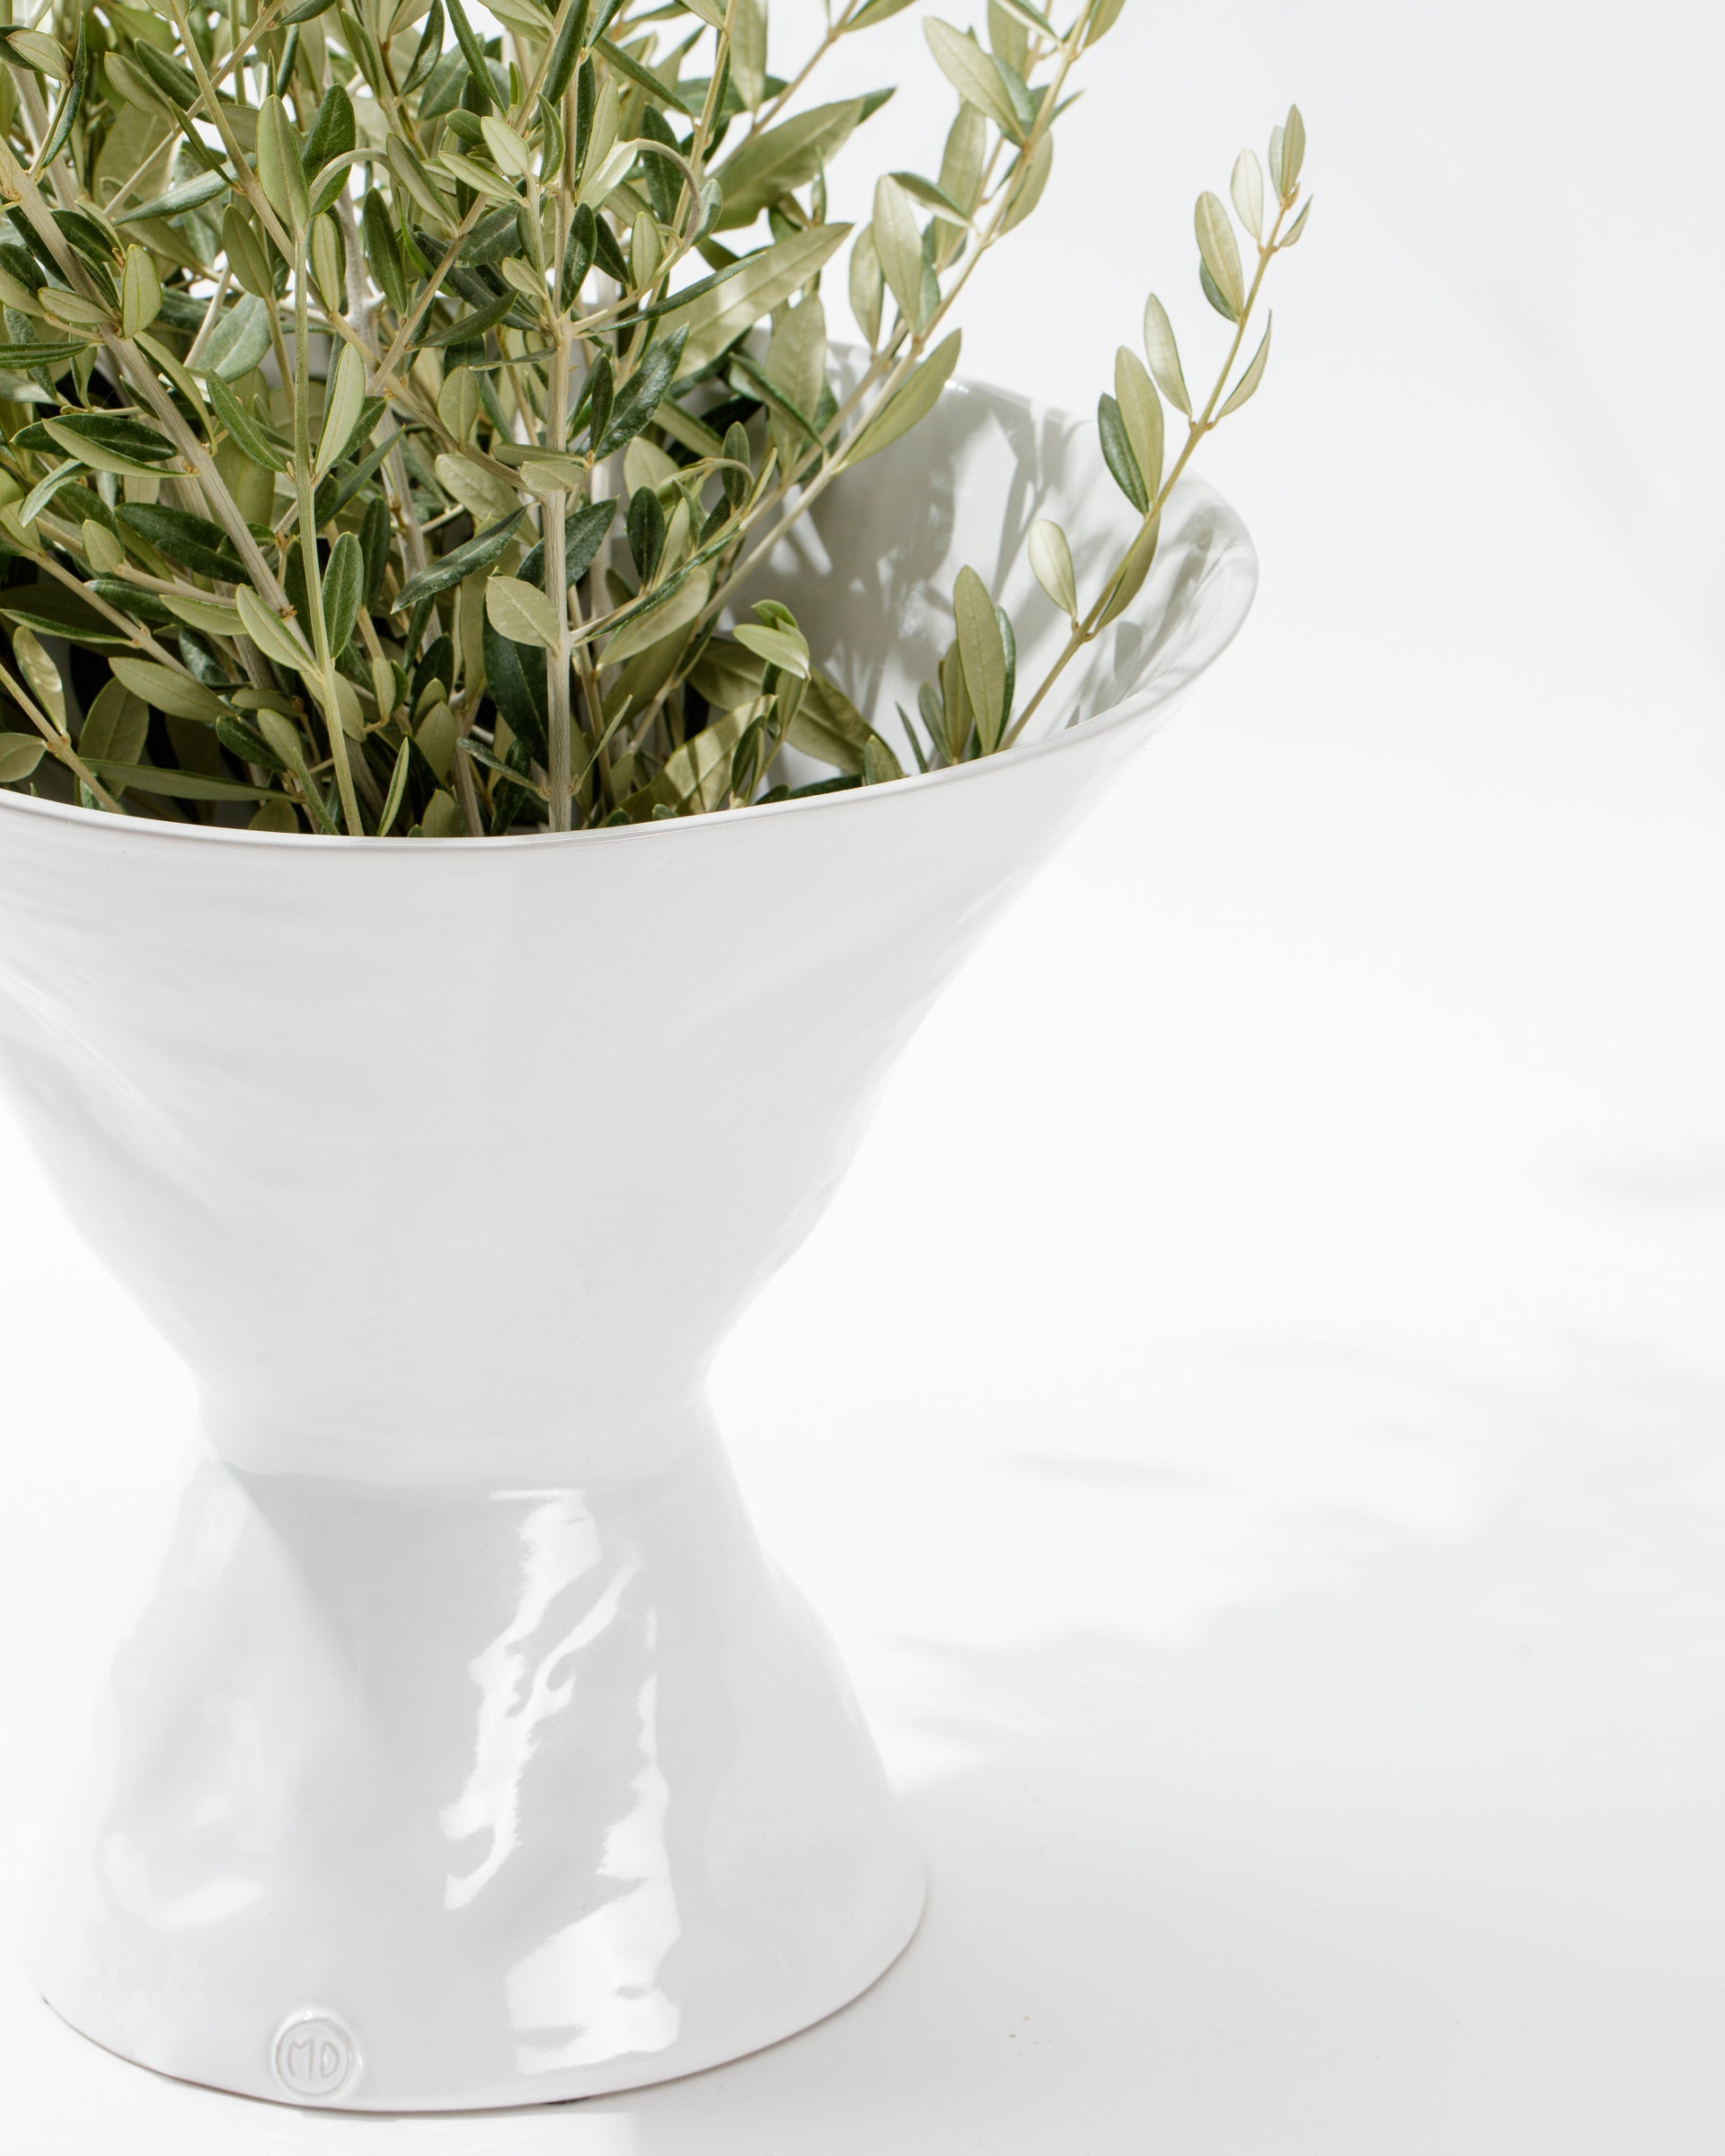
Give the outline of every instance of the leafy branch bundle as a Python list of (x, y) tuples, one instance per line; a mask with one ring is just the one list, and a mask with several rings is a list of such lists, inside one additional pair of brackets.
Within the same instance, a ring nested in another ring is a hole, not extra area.
[[(1190, 395), (1167, 312), (1148, 301), (1142, 358), (1122, 348), (1098, 419), (1106, 462), (1139, 519), (1132, 541), (1087, 602), (1057, 525), (1032, 527), (1031, 564), (1071, 631), (1048, 677), (1021, 696), (1012, 625), (973, 570), (958, 577), (952, 646), (893, 747), (818, 670), (788, 608), (737, 596), (786, 528), (846, 471), (902, 437), (929, 413), (960, 357), (951, 310), (978, 265), (1038, 205), (1075, 67), (1114, 23), (1123, 0), (1080, 0), (1063, 28), (1030, 0), (988, 0), (985, 36), (929, 17), (925, 41), (958, 105), (936, 169), (881, 174), (860, 228), (828, 217), (827, 165), (891, 93), (808, 102), (819, 62), (909, 0), (837, 0), (813, 52), (775, 75), (765, 0), (489, 0), (502, 36), (482, 36), (458, 0), (160, 0), (53, 5), (36, 25), (0, 27), (1, 535), (13, 665), (0, 669), (0, 783), (113, 812), (309, 832), (441, 836), (633, 823), (782, 797), (787, 745), (831, 768), (827, 789), (880, 782), (1007, 748), (1079, 650), (1129, 605), (1151, 565), (1162, 503), (1201, 438), (1257, 390), (1269, 345), (1246, 338), (1270, 259), (1299, 237), (1304, 128), (1296, 108), (1269, 137), (1269, 178), (1249, 151), (1233, 172), (1234, 220), (1215, 193), (1197, 203), (1201, 289), (1234, 332), (1208, 396)], [(830, 287), (841, 280), (867, 352), (846, 374), (828, 351)]]

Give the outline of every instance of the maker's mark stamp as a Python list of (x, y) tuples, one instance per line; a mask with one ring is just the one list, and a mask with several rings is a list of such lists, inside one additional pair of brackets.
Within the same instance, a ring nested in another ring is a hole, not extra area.
[(307, 2099), (325, 2099), (338, 2093), (350, 2078), (358, 2063), (355, 2044), (346, 2028), (332, 2016), (317, 2012), (305, 2012), (288, 2019), (277, 2036), (273, 2052), (274, 2071), (279, 2082), (292, 2096)]

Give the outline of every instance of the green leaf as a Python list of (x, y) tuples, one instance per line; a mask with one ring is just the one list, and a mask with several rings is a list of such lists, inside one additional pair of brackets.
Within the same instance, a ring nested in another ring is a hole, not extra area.
[(235, 604), (247, 635), (263, 655), (278, 665), (305, 672), (314, 668), (314, 659), (309, 647), (281, 618), (265, 605), (248, 584), (235, 587)]
[(984, 754), (991, 753), (1000, 739), (1005, 721), (1006, 653), (995, 606), (978, 572), (967, 565), (960, 570), (954, 591), (954, 614), (959, 653), (969, 702), (976, 715), (979, 742)]
[(121, 502), (115, 513), (122, 532), (130, 531), (172, 560), (197, 573), (222, 581), (235, 582), (245, 575), (221, 527), (203, 517), (159, 505)]
[(1024, 221), (1036, 208), (1046, 188), (1052, 166), (1054, 147), (1052, 134), (1045, 131), (1031, 153), (1023, 175), (1000, 223), (999, 232), (1003, 235)]
[(447, 345), (477, 342), (488, 332), (501, 324), (518, 304), (517, 295), (511, 290), (489, 305), (460, 317), (447, 324), (421, 331), (412, 340), (416, 347), (432, 350)]
[(1031, 527), (1027, 544), (1031, 565), (1039, 585), (1055, 605), (1075, 623), (1080, 616), (1070, 544), (1061, 526), (1049, 519), (1037, 519)]
[(385, 196), (375, 188), (367, 193), (362, 210), (362, 224), (367, 256), (375, 281), (397, 315), (404, 316), (408, 310), (407, 278), (400, 247)]
[(768, 21), (765, 0), (732, 0), (730, 63), (732, 87), (745, 109), (752, 111), (763, 102), (766, 91)]
[(1092, 11), (1085, 29), (1084, 44), (1086, 50), (1098, 42), (1113, 27), (1123, 9), (1125, 0), (1098, 0)]
[(13, 63), (59, 80), (66, 80), (67, 71), (65, 52), (58, 41), (41, 32), (8, 26), (0, 30), (0, 53)]
[(45, 741), (38, 735), (15, 732), (0, 732), (0, 784), (13, 784), (27, 779), (34, 772), (46, 750)]
[(65, 690), (58, 667), (48, 654), (33, 630), (27, 627), (19, 627), (13, 633), (13, 655), (40, 707), (63, 737), (67, 734)]
[(745, 728), (738, 713), (722, 714), (673, 753), (656, 779), (627, 805), (635, 810), (635, 820), (645, 820), (657, 808), (667, 812), (683, 808), (709, 812), (723, 807), (729, 797), (732, 757)]
[(208, 172), (114, 216), (111, 221), (117, 225), (158, 218), (170, 218), (208, 204), (226, 192), (232, 183), (224, 172)]
[(163, 299), (162, 285), (152, 258), (145, 249), (130, 244), (126, 251), (121, 283), (121, 332), (127, 339), (135, 338), (140, 331), (147, 327), (160, 311)]
[(644, 585), (650, 581), (662, 553), (666, 532), (665, 515), (655, 492), (646, 485), (637, 488), (630, 501), (625, 521), (626, 538), (637, 574)]
[(1154, 557), (1159, 533), (1160, 517), (1147, 520), (1133, 540), (1123, 561), (1117, 581), (1098, 621), (1098, 628), (1108, 625), (1120, 615), (1137, 596), (1146, 577)]
[(646, 428), (677, 374), (688, 336), (687, 329), (682, 327), (652, 346), (631, 376), (615, 393), (608, 420), (595, 453), (601, 457), (615, 453)]
[(1136, 355), (1122, 346), (1117, 352), (1115, 370), (1115, 400), (1137, 466), (1149, 497), (1154, 498), (1160, 485), (1163, 457), (1164, 436), (1161, 401), (1144, 367)]
[(730, 632), (736, 642), (770, 665), (801, 680), (808, 679), (810, 669), (807, 645), (800, 634), (787, 629), (753, 623), (741, 623)]
[(712, 589), (707, 570), (697, 568), (662, 586), (618, 625), (599, 656), (599, 663), (606, 667), (644, 651), (693, 623), (705, 609)]
[(1217, 196), (1207, 190), (1198, 198), (1194, 217), (1196, 234), (1204, 268), (1219, 293), (1232, 311), (1231, 318), (1237, 320), (1245, 305), (1245, 286), (1237, 243), (1226, 209)]
[(811, 181), (843, 146), (863, 115), (863, 99), (857, 97), (814, 107), (766, 129), (748, 141), (717, 171), (724, 201), (715, 228), (722, 230), (746, 227), (784, 194)]
[(72, 361), (92, 349), (93, 340), (86, 337), (79, 339), (46, 340), (40, 342), (0, 342), (0, 369), (29, 371), (40, 367), (57, 373)]
[(1191, 402), (1183, 377), (1172, 326), (1163, 305), (1154, 294), (1146, 302), (1143, 330), (1144, 342), (1149, 371), (1165, 399), (1186, 417), (1191, 418)]
[[(565, 582), (571, 585), (588, 571), (614, 518), (617, 504), (615, 497), (585, 504), (566, 516), (564, 530)], [(519, 579), (544, 588), (544, 546), (542, 539), (531, 549), (516, 573)]]
[(118, 475), (157, 477), (157, 464), (127, 455), (111, 448), (99, 439), (75, 431), (60, 419), (52, 419), (40, 422), (47, 435), (61, 451), (97, 471)]
[(1250, 399), (1260, 384), (1267, 364), (1273, 320), (1272, 316), (1267, 319), (1264, 335), (1252, 360), (1235, 387), (1217, 412), (1217, 419), (1225, 418)]
[(879, 346), (881, 330), (885, 282), (871, 226), (866, 225), (857, 233), (849, 267), (849, 296), (853, 314), (871, 350)]
[(1124, 427), (1119, 404), (1113, 396), (1105, 394), (1099, 399), (1098, 423), (1104, 459), (1111, 474), (1134, 508), (1142, 515), (1148, 509), (1150, 497)]
[(99, 575), (89, 578), (87, 588), (93, 597), (102, 599), (111, 606), (155, 629), (169, 628), (175, 625), (175, 619), (162, 598), (133, 583), (118, 578)]
[(78, 16), (77, 40), (71, 77), (35, 162), (37, 171), (47, 172), (65, 146), (84, 100), (91, 69), (88, 34), (89, 15), (81, 11)]
[(543, 764), (547, 759), (547, 677), (544, 654), (535, 647), (522, 647), (500, 635), (486, 613), (482, 618), (482, 648), (488, 690), (500, 714), (535, 759)]
[(354, 109), (349, 93), (339, 84), (332, 84), (324, 94), (319, 105), (302, 151), (302, 168), (308, 183), (332, 160), (356, 149), (358, 139)]
[(72, 457), (68, 461), (40, 479), (17, 506), (17, 521), (28, 531), (62, 487), (72, 484), (85, 470), (81, 457)]
[(87, 760), (104, 758), (125, 764), (137, 764), (143, 754), (149, 726), (149, 707), (116, 679), (110, 679), (97, 694), (85, 712), (78, 741), (79, 754)]
[(218, 419), (243, 454), (255, 465), (266, 472), (275, 473), (282, 471), (286, 461), (282, 454), (274, 448), (258, 421), (242, 407), (237, 396), (220, 375), (212, 371), (205, 382), (211, 403)]
[(871, 228), (875, 251), (888, 285), (905, 320), (915, 329), (923, 318), (923, 278), (924, 264), (921, 234), (907, 192), (889, 173), (876, 181)]
[(46, 635), (57, 636), (96, 649), (126, 649), (127, 635), (95, 609), (81, 595), (58, 583), (45, 581), (0, 589), (0, 616)]
[(179, 770), (167, 770), (98, 759), (93, 765), (104, 782), (116, 791), (126, 789), (158, 797), (199, 800), (259, 801), (269, 796), (267, 789)]
[(511, 641), (551, 652), (558, 647), (559, 614), (553, 602), (543, 590), (509, 576), (493, 576), (485, 586), (485, 615), (499, 634)]
[(280, 96), (272, 94), (265, 97), (259, 111), (257, 126), (257, 176), (262, 192), (282, 224), (291, 232), (299, 233), (310, 219), (310, 200), (298, 141)]
[(339, 657), (345, 649), (355, 631), (364, 593), (365, 559), (358, 537), (350, 532), (337, 536), (325, 568), (322, 588), (322, 599), (331, 654)]
[(176, 593), (163, 595), (162, 604), (172, 616), (207, 635), (236, 636), (244, 633), (243, 623), (235, 606), (206, 595), (190, 596)]
[(208, 689), (188, 676), (177, 674), (162, 666), (116, 653), (109, 661), (114, 675), (130, 692), (153, 707), (169, 714), (213, 725), (223, 714), (225, 706)]
[(851, 234), (850, 225), (824, 223), (792, 234), (747, 258), (746, 266), (718, 287), (664, 317), (667, 331), (688, 330), (678, 372), (686, 376), (710, 364), (764, 316), (783, 304), (818, 272)]
[(365, 404), (366, 367), (358, 349), (345, 343), (336, 362), (333, 376), (328, 386), (325, 411), (314, 467), (314, 480), (322, 478), (346, 451)]
[(270, 307), (264, 299), (249, 291), (221, 315), (206, 341), (199, 364), (207, 375), (219, 376), (225, 383), (235, 381), (256, 367), (270, 348)]
[(477, 109), (482, 114), (492, 109), (496, 100), (482, 47), (466, 15), (460, 0), (447, 0), (447, 13), (460, 49), (466, 62), (469, 78), (478, 101)]
[(845, 22), (845, 32), (852, 32), (872, 27), (890, 19), (913, 4), (913, 0), (867, 0), (867, 4)]
[(223, 213), (222, 231), (223, 247), (234, 278), (243, 291), (265, 299), (274, 299), (274, 282), (268, 249), (249, 209), (236, 202), (229, 204)]
[(880, 452), (907, 432), (932, 411), (956, 365), (961, 347), (962, 331), (955, 331), (942, 340), (885, 404), (845, 446), (843, 458), (847, 467)]
[(489, 569), (508, 544), (527, 512), (522, 508), (478, 535), (464, 545), (436, 560), (423, 571), (409, 579), (394, 604), (395, 613), (409, 612), (422, 601), (433, 598), (479, 570)]
[(1264, 199), (1262, 170), (1254, 153), (1248, 149), (1242, 152), (1236, 161), (1231, 176), (1230, 190), (1234, 207), (1243, 225), (1256, 240), (1261, 240)]
[(404, 738), (398, 752), (391, 781), (376, 826), (376, 835), (383, 837), (391, 830), (399, 814), (405, 791), (411, 758), (411, 743)]
[(823, 675), (811, 668), (805, 691), (791, 720), (785, 738), (790, 746), (847, 773), (861, 773), (869, 745), (880, 738), (842, 690)]
[(580, 54), (588, 16), (588, 0), (563, 0), (544, 65), (542, 93), (553, 107), (560, 105), (573, 76)]
[(172, 443), (146, 422), (131, 416), (96, 411), (66, 411), (55, 415), (53, 434), (44, 420), (27, 425), (13, 438), (13, 446), (43, 453), (66, 449), (68, 438), (81, 446), (71, 453), (82, 456), (84, 444), (91, 444), (148, 464), (169, 459), (176, 453)]
[(924, 21), (924, 36), (938, 65), (963, 100), (980, 111), (1013, 140), (1022, 140), (1023, 132), (1006, 85), (993, 60), (972, 38), (936, 17)]
[(1291, 195), (1296, 188), (1303, 164), (1305, 149), (1305, 133), (1303, 118), (1297, 105), (1290, 105), (1282, 131), (1279, 186), (1283, 195)]

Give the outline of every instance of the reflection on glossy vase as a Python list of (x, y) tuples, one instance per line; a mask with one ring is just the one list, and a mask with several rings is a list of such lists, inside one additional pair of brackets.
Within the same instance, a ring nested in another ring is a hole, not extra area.
[[(419, 844), (296, 840), (132, 825), (0, 795), (0, 1064), (12, 1100), (86, 1236), (199, 1376), (206, 1445), (153, 1601), (122, 1656), (40, 1904), (42, 1988), (65, 2018), (114, 2050), (187, 2079), (288, 2101), (378, 2110), (553, 2100), (653, 2081), (736, 2056), (818, 2020), (872, 1982), (916, 1929), (922, 1876), (849, 1689), (816, 1621), (760, 1551), (706, 1414), (703, 1374), (736, 1317), (807, 1232), (838, 1181), (892, 1058), (978, 936), (1239, 626), (1253, 587), (1250, 545), (1214, 494), (1181, 495), (1137, 616), (1093, 648), (1063, 708), (1083, 722), (983, 766), (732, 817), (554, 839)], [(911, 694), (947, 638), (937, 595), (1039, 513), (1061, 516), (1084, 570), (1104, 544), (1110, 500), (1083, 428), (990, 391), (953, 393), (915, 442), (915, 491), (934, 513), (905, 534), (906, 443), (835, 491), (773, 578), (842, 680), (880, 708)], [(1058, 625), (1014, 594), (1030, 669)]]

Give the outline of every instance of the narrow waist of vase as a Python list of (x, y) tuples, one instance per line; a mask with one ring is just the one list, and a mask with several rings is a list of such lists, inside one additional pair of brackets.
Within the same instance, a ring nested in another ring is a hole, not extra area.
[(207, 1389), (202, 1396), (202, 1426), (211, 1451), (231, 1467), (248, 1473), (314, 1475), (378, 1484), (489, 1483), (529, 1486), (630, 1479), (654, 1471), (712, 1441), (713, 1427), (703, 1391), (685, 1389), (671, 1396), (646, 1390), (630, 1401), (584, 1402), (576, 1396), (557, 1418), (518, 1418), (501, 1403), (492, 1414), (468, 1412), (442, 1418), (404, 1415), (400, 1424), (348, 1418), (333, 1389), (326, 1415), (283, 1415), (270, 1405)]

